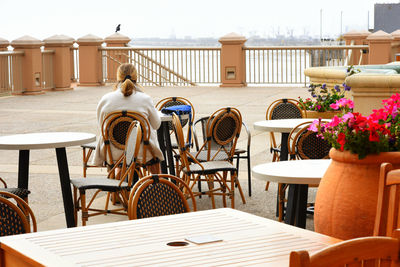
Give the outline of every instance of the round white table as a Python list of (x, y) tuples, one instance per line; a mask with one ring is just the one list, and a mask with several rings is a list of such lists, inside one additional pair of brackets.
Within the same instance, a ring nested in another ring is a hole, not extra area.
[(41, 133), (30, 133), (5, 136), (0, 136), (0, 149), (7, 150), (19, 150), (18, 184), (18, 188), (24, 188), (28, 189), (29, 177), (29, 153), (31, 149), (46, 149), (55, 148), (56, 152), (61, 188), (63, 199), (65, 215), (67, 227), (75, 227), (75, 222), (73, 208), (73, 204), (67, 158), (66, 151), (66, 147), (79, 145), (95, 141), (96, 139), (96, 135), (90, 133), (70, 132), (45, 132)]
[(286, 184), (289, 184), (288, 200), (285, 218), (285, 223), (286, 223), (300, 227), (305, 228), (306, 224), (307, 199), (308, 193), (308, 185), (313, 184), (319, 184), (331, 161), (330, 159), (321, 159), (319, 160), (303, 160), (283, 161), (266, 163), (255, 166), (252, 169), (253, 177), (260, 180), (269, 181)]
[(312, 122), (317, 119), (311, 118), (300, 118), (298, 119), (289, 119), (269, 120), (259, 121), (255, 122), (253, 126), (255, 130), (270, 132), (277, 132), (281, 133), (281, 144), (280, 161), (284, 161), (288, 159), (288, 146), (287, 148), (288, 137), (293, 128), (302, 123), (307, 122)]

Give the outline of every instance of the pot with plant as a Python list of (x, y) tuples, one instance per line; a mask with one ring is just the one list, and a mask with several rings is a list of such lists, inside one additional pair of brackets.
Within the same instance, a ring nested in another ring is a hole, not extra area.
[[(368, 116), (364, 116), (358, 113), (349, 112), (340, 117), (336, 116), (329, 122), (325, 123), (317, 119), (309, 129), (318, 132), (320, 136), (328, 141), (333, 147), (330, 152), (331, 163), (322, 179), (316, 196), (314, 221), (315, 225), (315, 231), (341, 239), (347, 239), (372, 235), (373, 231), (377, 205), (379, 173), (381, 162), (391, 162), (395, 168), (400, 168), (400, 94), (395, 94), (390, 98), (383, 101), (383, 108), (374, 111)], [(385, 215), (382, 220), (386, 220)]]

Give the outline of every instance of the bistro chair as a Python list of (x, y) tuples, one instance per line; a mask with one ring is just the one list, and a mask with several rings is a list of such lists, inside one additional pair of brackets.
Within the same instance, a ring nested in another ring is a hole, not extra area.
[[(312, 122), (306, 122), (300, 124), (293, 128), (289, 135), (288, 140), (289, 159), (292, 160), (322, 159), (328, 159), (331, 146), (328, 141), (317, 136), (317, 133), (309, 130), (308, 129)], [(283, 220), (285, 198), (287, 186), (289, 185), (280, 183), (278, 185), (278, 220), (281, 221)], [(309, 212), (313, 214), (313, 210), (311, 208)], [(319, 185), (311, 185), (310, 186), (316, 187)]]
[(37, 231), (37, 226), (36, 219), (33, 212), (25, 201), (21, 198), (11, 193), (2, 191), (0, 194), (0, 236), (3, 236), (19, 234), (28, 233)]
[[(251, 160), (250, 162), (251, 156), (250, 152), (251, 142), (251, 133), (245, 122), (242, 121), (242, 129), (244, 129), (246, 133), (246, 147), (239, 147), (241, 148), (236, 147), (234, 153), (236, 161), (236, 167), (239, 174), (239, 164), (240, 159), (247, 159), (248, 188), (248, 193), (251, 198)], [(200, 149), (200, 133), (198, 129), (200, 126), (201, 130), (202, 143), (206, 143), (206, 131), (207, 133), (206, 124), (210, 117), (206, 116), (199, 119), (195, 121), (193, 128), (194, 142), (197, 151), (190, 153), (197, 158), (200, 162), (207, 161), (207, 152), (208, 151), (204, 150), (199, 153), (198, 152)], [(227, 155), (219, 154), (214, 160), (228, 160)], [(217, 150), (218, 145), (211, 139), (211, 144), (212, 150)], [(240, 141), (238, 139), (238, 144)]]
[[(298, 101), (294, 99), (288, 99), (284, 98), (282, 99), (278, 99), (271, 103), (267, 109), (266, 114), (266, 120), (288, 119), (301, 118), (306, 117), (305, 108), (303, 104)], [(272, 162), (279, 161), (280, 157), (280, 144), (277, 143), (274, 133), (270, 131), (270, 151), (273, 157)], [(266, 184), (265, 190), (268, 190), (269, 184), (269, 180)]]
[(0, 192), (7, 192), (16, 195), (21, 198), (27, 203), (28, 203), (28, 196), (30, 193), (31, 192), (27, 189), (23, 188), (17, 188), (13, 187), (9, 188), (5, 180), (0, 177), (0, 183), (2, 183), (4, 187), (2, 188), (0, 188)]
[[(182, 119), (181, 122), (182, 128), (186, 129), (186, 136), (185, 140), (186, 144), (190, 144), (191, 145), (193, 141), (193, 124), (195, 116), (195, 110), (193, 105), (188, 99), (181, 97), (167, 97), (163, 99), (162, 99), (157, 103), (155, 107), (159, 110), (162, 111), (163, 108), (165, 108), (173, 106), (184, 105), (188, 105), (191, 107), (191, 111), (189, 115), (191, 117), (188, 119)], [(173, 127), (171, 122), (168, 122), (169, 126), (170, 134), (174, 133), (173, 132)], [(178, 145), (176, 143), (172, 144), (172, 149), (178, 149)]]
[[(142, 178), (135, 184), (130, 193), (128, 209), (128, 215), (129, 219), (137, 219), (176, 214), (188, 212), (197, 210), (196, 203), (194, 196), (188, 185), (181, 179), (175, 176), (164, 174), (156, 174), (148, 176)], [(191, 199), (191, 209), (187, 199)]]
[[(215, 208), (215, 202), (214, 195), (221, 195), (223, 198), (223, 204), (226, 208), (226, 197), (231, 198), (231, 207), (234, 208), (235, 194), (235, 186), (237, 186), (243, 202), (245, 205), (245, 199), (237, 175), (237, 169), (232, 163), (234, 156), (235, 147), (241, 130), (242, 120), (240, 112), (235, 108), (221, 108), (212, 114), (206, 125), (206, 142), (200, 148), (196, 156), (204, 150), (207, 151), (207, 161), (200, 162), (197, 158), (190, 153), (186, 147), (184, 141), (183, 133), (178, 116), (173, 115), (173, 124), (179, 148), (180, 158), (184, 180), (192, 190), (195, 185), (202, 182), (206, 182), (208, 186), (208, 190), (204, 192), (194, 192), (194, 196), (208, 195), (211, 199), (213, 208)], [(211, 139), (220, 147), (215, 150), (211, 148)], [(217, 157), (226, 157), (228, 160), (216, 160)], [(230, 178), (227, 177), (230, 172)]]
[[(393, 230), (400, 228), (400, 219), (399, 215), (400, 209), (400, 200), (399, 196), (400, 192), (400, 169), (394, 169), (392, 163), (382, 163), (380, 169), (380, 174), (378, 188), (378, 193), (377, 210), (375, 220), (373, 236), (392, 236)], [(382, 223), (385, 221), (387, 223)]]
[(109, 171), (113, 166), (113, 164), (119, 160), (121, 156), (117, 156), (117, 152), (112, 153), (111, 146), (121, 151), (122, 152), (125, 148), (126, 133), (133, 119), (130, 115), (132, 111), (122, 110), (120, 111), (115, 111), (108, 114), (104, 119), (102, 123), (101, 130), (101, 141), (99, 142), (104, 142), (104, 152), (105, 160), (101, 166), (90, 165), (89, 162), (91, 156), (96, 147), (97, 142), (94, 142), (82, 145), (83, 157), (83, 177), (86, 177), (87, 169), (91, 167), (106, 167)]
[[(155, 159), (149, 144), (150, 130), (150, 126), (149, 122), (141, 113), (130, 111), (126, 113), (132, 121), (127, 129), (125, 145), (124, 153), (112, 167), (109, 172), (107, 178), (96, 178), (94, 177), (71, 179), (74, 190), (74, 205), (75, 221), (77, 218), (78, 211), (81, 210), (82, 214), (82, 225), (86, 225), (89, 217), (104, 214), (110, 213), (122, 215), (127, 215), (128, 199), (130, 190), (134, 182), (134, 177), (143, 177), (148, 174), (147, 163)], [(106, 204), (105, 209), (99, 209), (91, 207), (95, 198), (101, 191), (112, 192), (121, 204), (122, 208), (108, 209), (110, 194), (107, 194)], [(88, 204), (86, 204), (86, 190), (97, 189)], [(119, 175), (115, 176), (116, 169), (119, 168)], [(79, 191), (79, 199), (76, 193)]]
[(332, 267), (343, 266), (400, 266), (399, 257), (400, 249), (399, 230), (396, 230), (393, 237), (364, 237), (347, 240), (330, 246), (314, 253), (310, 257), (308, 251), (292, 251), (290, 254), (290, 267), (321, 267), (332, 266)]

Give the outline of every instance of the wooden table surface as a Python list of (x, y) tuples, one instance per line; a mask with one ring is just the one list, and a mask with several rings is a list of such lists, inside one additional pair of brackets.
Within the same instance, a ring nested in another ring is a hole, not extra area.
[[(340, 240), (236, 210), (226, 208), (175, 215), (73, 228), (5, 237), (0, 238), (0, 255), (6, 266), (23, 266), (24, 261), (36, 266), (44, 265), (49, 266), (144, 266), (148, 265), (165, 266), (218, 266), (222, 265), (237, 266), (288, 266), (289, 253), (293, 250), (301, 250), (316, 251)], [(174, 241), (185, 241), (185, 237), (202, 235), (209, 234), (224, 241), (199, 245), (192, 243), (179, 247), (168, 246), (167, 243)]]

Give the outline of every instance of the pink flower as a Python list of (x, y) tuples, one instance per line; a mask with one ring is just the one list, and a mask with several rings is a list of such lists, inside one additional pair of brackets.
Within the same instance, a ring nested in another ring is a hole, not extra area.
[(320, 121), (318, 120), (314, 120), (312, 124), (309, 126), (308, 130), (315, 132), (318, 132), (318, 127), (320, 123)]
[(335, 103), (331, 104), (330, 103), (330, 107), (335, 110), (338, 110), (339, 109), (339, 105)]

